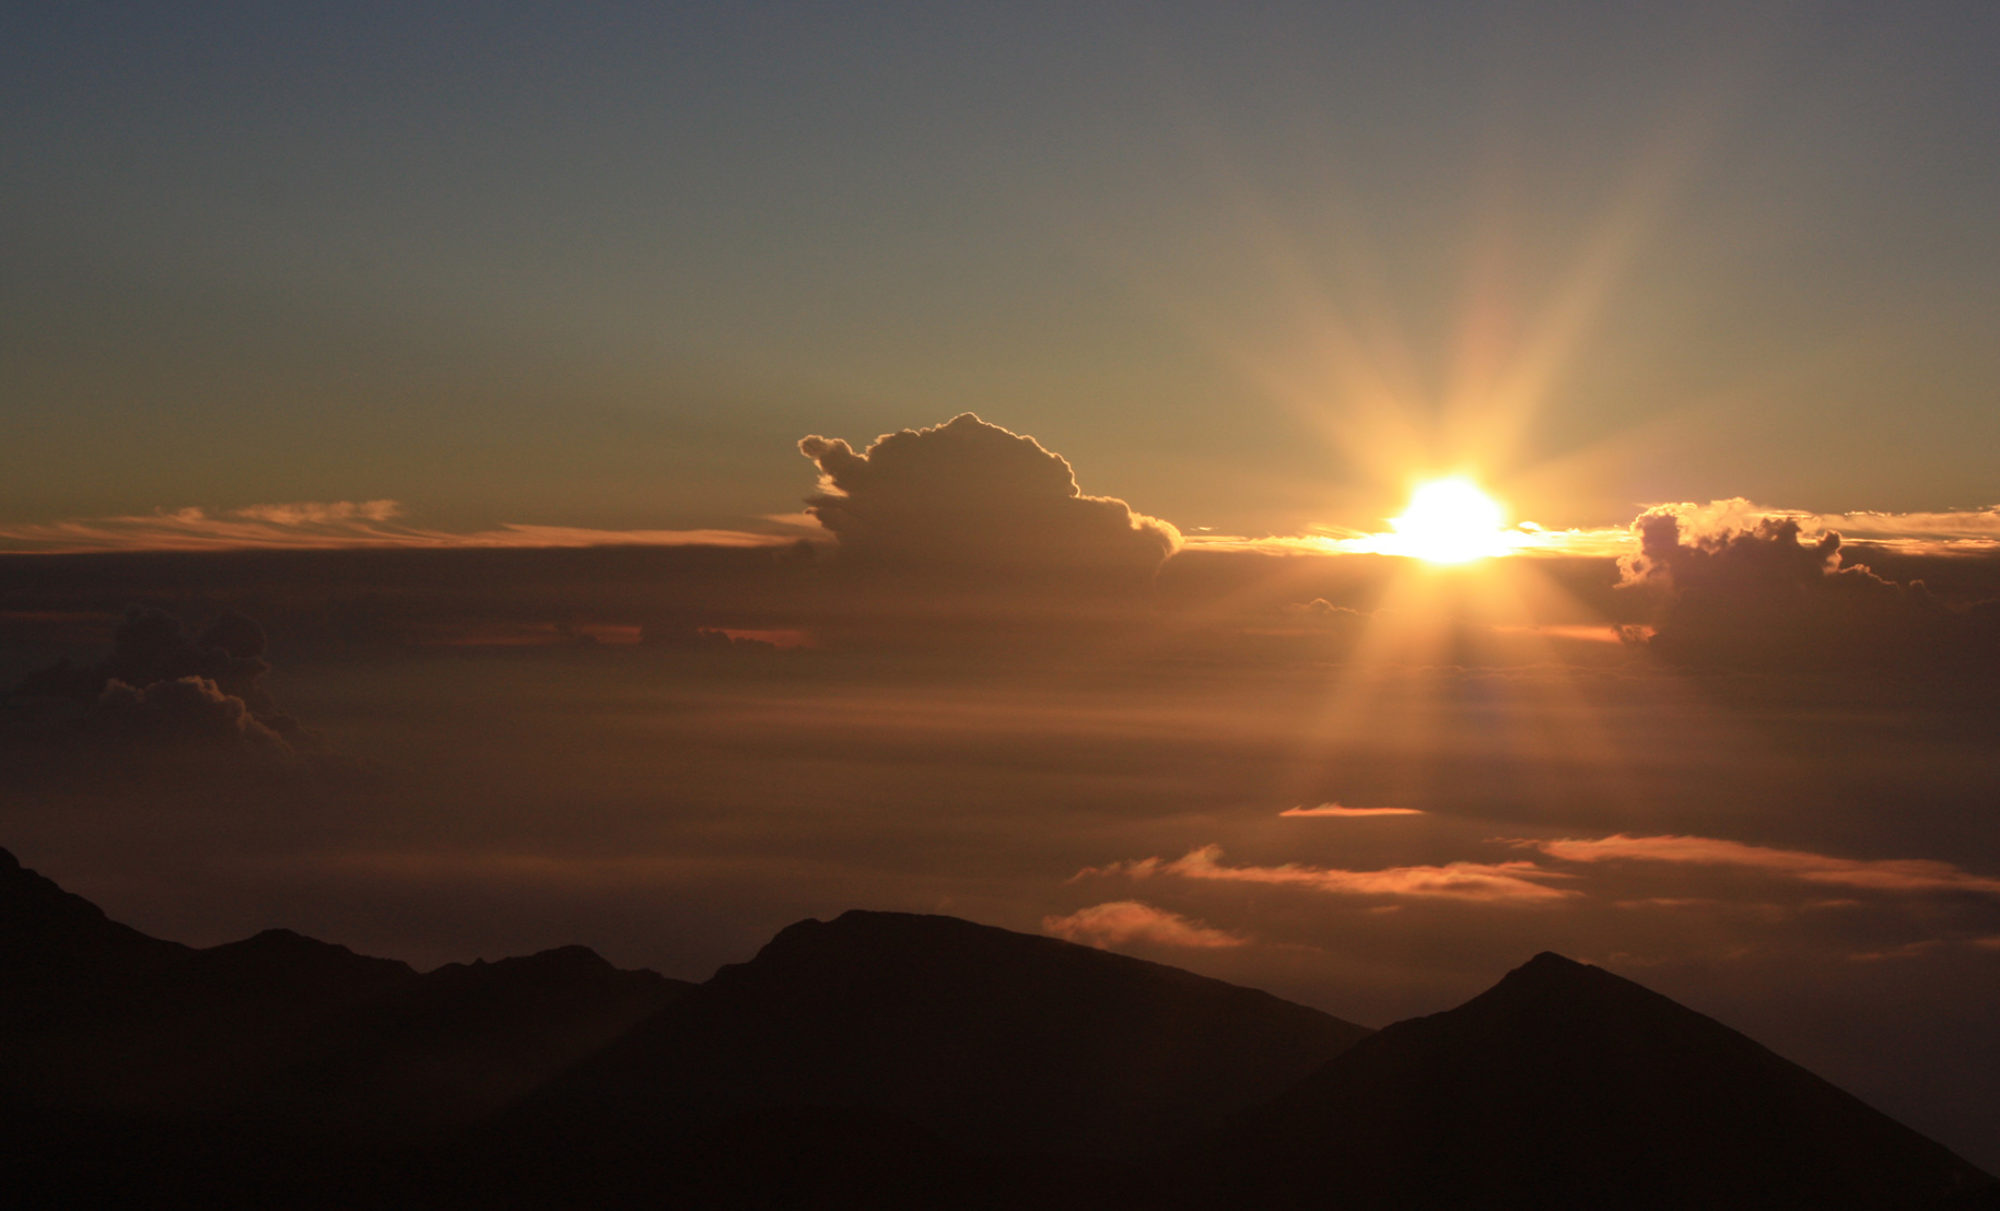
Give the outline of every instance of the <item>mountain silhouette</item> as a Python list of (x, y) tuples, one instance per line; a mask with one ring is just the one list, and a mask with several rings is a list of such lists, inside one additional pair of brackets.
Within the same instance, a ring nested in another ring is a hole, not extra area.
[(31, 1020), (43, 1020), (73, 1007), (69, 1000), (92, 988), (142, 970), (162, 966), (190, 953), (189, 948), (152, 937), (108, 919), (99, 907), (21, 865), (12, 853), (0, 848), (0, 974), (10, 995), (0, 999), (0, 1022), (18, 1024)]
[(162, 941), (118, 923), (0, 850), (0, 1066), (5, 1104), (47, 1111), (202, 1124), (254, 1123), (261, 1135), (390, 1137), (487, 1116), (596, 1050), (692, 986), (651, 972), (618, 970), (582, 946), (493, 963), (453, 964), (428, 973), (279, 928), (204, 950)]
[(1149, 1153), (1220, 1123), (1225, 1116), (1271, 1097), (1366, 1035), (1367, 1029), (1269, 995), (1135, 958), (941, 916), (851, 910), (830, 922), (806, 920), (782, 930), (751, 962), (722, 968), (712, 979), (549, 1091), (565, 1116), (618, 1104), (620, 1116), (665, 1099), (710, 1116), (736, 1110), (815, 1107), (864, 1109), (900, 1116), (953, 1144), (983, 1150), (1131, 1156)]
[(17, 1205), (1026, 1208), (1799, 1207), (1995, 1208), (2000, 1186), (1950, 1153), (1715, 1021), (1598, 968), (1543, 953), (1461, 1007), (1371, 1032), (1317, 1011), (1166, 966), (945, 917), (862, 911), (786, 927), (754, 957), (699, 986), (613, 966), (582, 946), (422, 972), (281, 929), (203, 950), (153, 938), (118, 923), (0, 851), (0, 1193)]
[(1723, 1025), (1603, 969), (1544, 952), (1459, 1008), (1394, 1024), (1368, 1038), (1280, 1097), (1240, 1118), (1203, 1160), (1204, 1175), (1251, 1206), (1323, 1206), (1327, 1191), (1339, 1191), (1344, 1207), (1708, 1208), (1930, 1206), (1956, 1195), (1990, 1197), (1991, 1179), (1938, 1145)]

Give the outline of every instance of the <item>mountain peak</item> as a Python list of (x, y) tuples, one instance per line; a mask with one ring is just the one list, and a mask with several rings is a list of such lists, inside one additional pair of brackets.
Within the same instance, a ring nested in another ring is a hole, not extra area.
[(1552, 951), (1543, 951), (1507, 973), (1495, 987), (1524, 986), (1550, 988), (1583, 985), (1607, 977), (1619, 979), (1600, 967), (1572, 959)]
[(1545, 951), (1456, 1009), (1392, 1024), (1336, 1058), (1300, 1085), (1244, 1121), (1229, 1145), (1238, 1179), (1277, 1187), (1262, 1201), (1283, 1204), (1292, 1192), (1338, 1187), (1358, 1205), (1476, 1205), (1496, 1184), (1521, 1205), (1658, 1207), (1776, 1205), (1888, 1207), (1975, 1187), (1988, 1179), (1942, 1148), (1720, 1023), (1619, 975)]

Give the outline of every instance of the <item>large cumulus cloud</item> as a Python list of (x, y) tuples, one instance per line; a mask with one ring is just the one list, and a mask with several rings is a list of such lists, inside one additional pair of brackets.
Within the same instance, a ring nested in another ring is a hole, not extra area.
[(843, 440), (815, 435), (804, 438), (798, 447), (821, 471), (821, 490), (807, 501), (811, 512), (839, 540), (841, 562), (933, 574), (1055, 574), (1091, 580), (1142, 580), (1150, 576), (1179, 544), (1179, 534), (1169, 523), (1134, 513), (1123, 500), (1082, 494), (1069, 463), (1034, 440), (964, 413), (936, 427), (885, 434), (860, 453)]
[(1945, 600), (1919, 580), (1903, 583), (1882, 578), (1864, 564), (1844, 562), (1842, 535), (1831, 529), (1809, 536), (1795, 517), (1733, 518), (1726, 510), (1678, 505), (1652, 508), (1634, 522), (1641, 549), (1619, 561), (1624, 589), (1654, 597), (1657, 609), (1650, 647), (1664, 657), (1685, 663), (1740, 668), (1776, 667), (1839, 668), (1951, 665), (1965, 672), (1990, 671), (2000, 653), (2000, 603)]

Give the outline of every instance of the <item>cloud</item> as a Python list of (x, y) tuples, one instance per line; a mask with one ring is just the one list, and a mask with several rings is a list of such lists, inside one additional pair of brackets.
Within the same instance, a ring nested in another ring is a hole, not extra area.
[(1537, 880), (1565, 877), (1526, 860), (1491, 864), (1461, 862), (1360, 871), (1304, 866), (1290, 863), (1273, 867), (1222, 865), (1222, 848), (1209, 844), (1170, 862), (1156, 857), (1082, 869), (1075, 878), (1118, 875), (1141, 880), (1158, 876), (1296, 887), (1331, 894), (1365, 896), (1386, 896), (1490, 902), (1547, 902), (1572, 897), (1576, 892), (1547, 886)]
[[(1214, 533), (1198, 533), (1185, 536), (1184, 541), (1188, 548), (1213, 551), (1258, 552), (1274, 555), (1367, 555), (1403, 558), (1407, 553), (1407, 541), (1394, 532), (1374, 532), (1332, 525), (1310, 527), (1316, 532), (1300, 535), (1243, 536)], [(1497, 532), (1494, 540), (1500, 554), (1535, 556), (1610, 557), (1628, 553), (1634, 546), (1632, 531), (1626, 526), (1549, 529), (1525, 522)]]
[(456, 532), (418, 528), (398, 522), (402, 507), (394, 500), (261, 503), (216, 513), (193, 507), (141, 515), (0, 526), (0, 549), (51, 554), (144, 550), (179, 551), (257, 549), (585, 547), (627, 545), (777, 546), (797, 541), (797, 536), (718, 529), (678, 530), (606, 530), (581, 527), (510, 524), (482, 531)]
[(235, 611), (224, 612), (198, 634), (190, 636), (178, 618), (161, 610), (141, 607), (129, 611), (113, 632), (113, 651), (94, 665), (79, 666), (66, 659), (27, 674), (11, 693), (27, 699), (64, 700), (84, 709), (80, 720), (86, 731), (105, 738), (153, 741), (227, 742), (260, 749), (290, 751), (311, 739), (295, 720), (283, 712), (259, 682), (271, 668), (263, 658), (267, 640), (259, 623)]
[(1944, 939), (1923, 939), (1887, 949), (1852, 953), (1847, 956), (1850, 961), (1865, 962), (1876, 962), (1918, 958), (1932, 953), (1946, 944)]
[(1619, 834), (1596, 839), (1516, 840), (1510, 843), (1537, 850), (1550, 858), (1568, 862), (1641, 861), (1745, 868), (1811, 882), (1885, 892), (1961, 892), (2000, 896), (2000, 879), (1978, 875), (1941, 861), (1918, 859), (1871, 860), (1843, 858), (1807, 851), (1770, 848), (1721, 839), (1681, 835), (1635, 837)]
[(1282, 817), (1312, 817), (1355, 818), (1416, 815), (1425, 814), (1419, 809), (1400, 807), (1350, 807), (1332, 803), (1325, 803), (1313, 807), (1295, 806), (1278, 813)]
[(286, 738), (257, 719), (242, 698), (223, 692), (215, 682), (194, 676), (156, 682), (141, 688), (116, 680), (110, 681), (84, 718), (92, 738), (149, 745), (236, 748), (271, 756), (289, 756), (295, 751)]
[[(1845, 538), (1910, 554), (1962, 555), (2000, 551), (2000, 505), (1968, 510), (1901, 513), (1874, 511), (1824, 513), (1759, 505), (1742, 497), (1699, 505), (1687, 502), (1647, 506), (1649, 512), (1672, 511), (1694, 532), (1714, 532), (1721, 529), (1754, 530), (1763, 522), (1795, 521), (1804, 535), (1814, 540), (1827, 531), (1839, 531)], [(1333, 525), (1316, 525), (1307, 534), (1248, 536), (1201, 532), (1187, 534), (1183, 540), (1189, 549), (1301, 555), (1398, 554), (1398, 535)], [(1512, 555), (1598, 558), (1631, 556), (1640, 539), (1633, 525), (1552, 529), (1525, 521), (1501, 532), (1498, 541)]]
[(1033, 440), (965, 413), (939, 426), (881, 435), (862, 453), (845, 441), (816, 435), (803, 438), (798, 447), (821, 471), (820, 491), (808, 499), (809, 512), (838, 539), (842, 562), (938, 573), (1047, 571), (1092, 578), (1148, 578), (1179, 545), (1179, 533), (1167, 522), (1134, 513), (1123, 500), (1081, 494), (1070, 463)]
[(1858, 665), (1931, 664), (2000, 655), (2000, 602), (1946, 602), (1919, 580), (1903, 584), (1880, 577), (1863, 564), (1845, 565), (1841, 533), (1828, 528), (1809, 535), (1800, 517), (1760, 515), (1747, 501), (1731, 500), (1706, 505), (1663, 505), (1648, 510), (1632, 523), (1641, 547), (1619, 561), (1622, 589), (1655, 597), (1658, 611), (1646, 646), (1664, 657), (1685, 663), (1744, 668), (1784, 666), (1827, 669)]
[(1214, 949), (1242, 946), (1246, 939), (1138, 901), (1112, 901), (1087, 907), (1066, 916), (1046, 916), (1042, 922), (1044, 930), (1053, 936), (1101, 948), (1138, 942), (1190, 948)]

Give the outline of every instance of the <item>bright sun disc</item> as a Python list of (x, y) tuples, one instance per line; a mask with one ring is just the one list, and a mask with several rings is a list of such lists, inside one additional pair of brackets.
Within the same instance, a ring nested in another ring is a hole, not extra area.
[(1467, 479), (1455, 477), (1426, 482), (1417, 487), (1404, 514), (1388, 521), (1395, 535), (1391, 548), (1394, 553), (1442, 564), (1461, 563), (1505, 553), (1509, 549), (1501, 506)]

